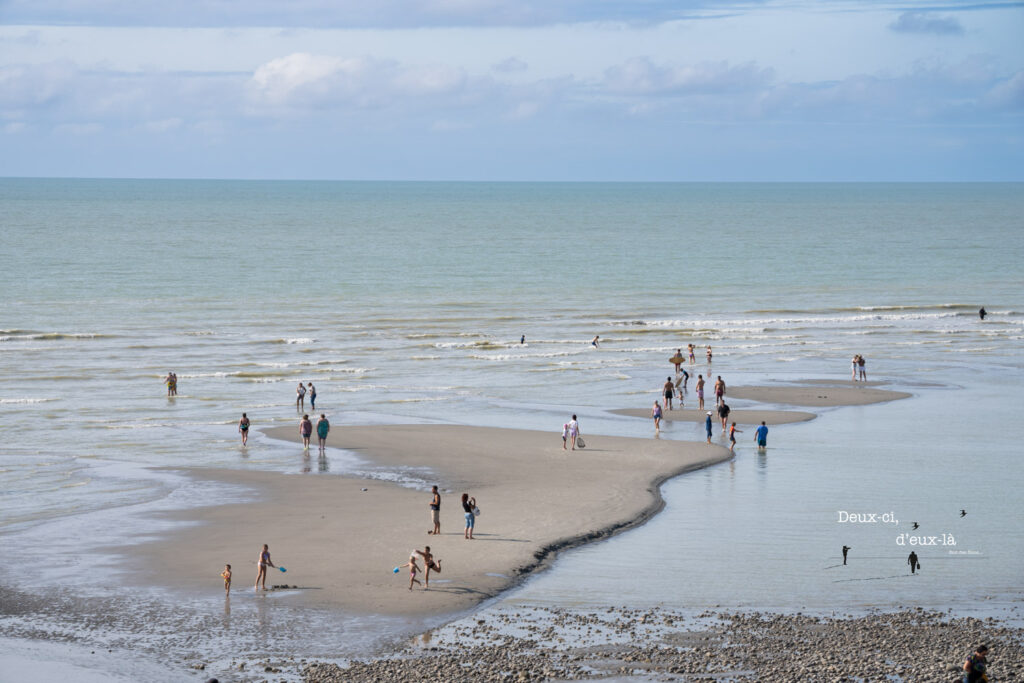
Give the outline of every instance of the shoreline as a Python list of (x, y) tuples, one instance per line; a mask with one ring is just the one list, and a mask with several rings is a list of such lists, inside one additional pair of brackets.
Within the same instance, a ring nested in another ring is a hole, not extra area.
[[(329, 449), (345, 448), (388, 467), (431, 468), (443, 493), (441, 536), (427, 536), (429, 493), (385, 481), (344, 475), (288, 474), (210, 469), (181, 469), (191, 477), (244, 485), (258, 490), (254, 500), (162, 514), (161, 518), (192, 522), (151, 542), (120, 549), (143, 568), (148, 581), (188, 590), (211, 591), (222, 564), (231, 563), (235, 574), (233, 592), (251, 589), (255, 557), (262, 543), (268, 543), (275, 563), (288, 567), (288, 573), (268, 575), (268, 586), (280, 580), (304, 589), (286, 592), (294, 603), (340, 608), (358, 614), (425, 616), (455, 614), (501, 594), (552, 563), (558, 552), (608, 537), (645, 523), (665, 506), (659, 485), (681, 474), (729, 460), (733, 455), (724, 447), (693, 442), (587, 435), (588, 449), (563, 452), (558, 433), (445, 425), (336, 426), (329, 437)], [(442, 574), (432, 574), (430, 589), (408, 591), (408, 571), (394, 575), (390, 568), (405, 562), (410, 549), (428, 546), (444, 564)], [(464, 490), (479, 498), (480, 516), (473, 541), (463, 539), (463, 512), (454, 495)], [(272, 428), (264, 431), (271, 438), (300, 441), (295, 428)], [(482, 443), (490, 450), (486, 458), (478, 454)]]

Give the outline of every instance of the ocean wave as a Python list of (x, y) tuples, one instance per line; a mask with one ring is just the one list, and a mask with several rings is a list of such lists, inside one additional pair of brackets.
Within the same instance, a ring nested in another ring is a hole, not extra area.
[[(511, 348), (513, 345), (512, 343), (499, 342), (488, 340), (483, 341), (465, 342), (439, 342), (427, 345), (420, 346), (431, 347), (441, 349), (472, 349), (479, 350)], [(517, 341), (514, 346), (519, 346)]]
[(303, 345), (315, 343), (317, 340), (313, 338), (303, 337), (298, 337), (296, 338), (278, 338), (266, 340), (254, 340), (248, 343), (255, 344), (271, 344), (294, 345)]
[(0, 398), (0, 404), (34, 404), (57, 401), (61, 399), (55, 398)]
[(576, 352), (566, 351), (564, 352), (536, 353), (512, 354), (501, 354), (487, 355), (471, 354), (469, 358), (474, 359), (492, 361), (527, 360), (541, 358), (550, 358), (580, 355), (582, 352)]
[(113, 338), (115, 335), (96, 333), (36, 333), (6, 334), (0, 337), (0, 341), (41, 340), (49, 341), (52, 340), (64, 340), (71, 339), (75, 340), (90, 339)]

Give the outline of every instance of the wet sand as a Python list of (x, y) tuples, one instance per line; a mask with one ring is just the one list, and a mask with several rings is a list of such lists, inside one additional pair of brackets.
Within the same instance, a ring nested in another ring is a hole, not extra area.
[[(805, 384), (801, 386), (763, 386), (727, 387), (726, 400), (739, 399), (756, 401), (760, 403), (793, 405), (813, 407), (830, 407), (864, 405), (887, 402), (910, 397), (910, 393), (875, 388), (848, 381), (828, 385), (820, 384)], [(712, 395), (711, 402), (715, 401)]]
[[(763, 421), (770, 425), (790, 424), (812, 420), (817, 415), (807, 412), (771, 410), (732, 409), (729, 415), (729, 421), (744, 425), (754, 425), (759, 424)], [(708, 411), (713, 412), (713, 420), (716, 426), (720, 423), (713, 400), (709, 402), (705, 400), (706, 410), (688, 409), (663, 410), (662, 422), (683, 421), (704, 422)], [(652, 419), (650, 407), (642, 408), (615, 409), (609, 412), (614, 414)]]
[[(444, 614), (466, 609), (502, 592), (548, 562), (558, 550), (588, 542), (643, 523), (664, 506), (657, 489), (661, 482), (680, 473), (730, 459), (730, 452), (721, 446), (679, 441), (588, 435), (586, 450), (563, 451), (560, 433), (444, 425), (334, 426), (328, 446), (351, 450), (376, 463), (395, 467), (430, 468), (443, 494), (441, 536), (430, 536), (429, 491), (402, 487), (395, 483), (325, 474), (286, 475), (276, 473), (197, 469), (188, 470), (190, 476), (244, 485), (258, 491), (258, 502), (228, 504), (175, 513), (169, 517), (199, 523), (173, 532), (157, 541), (124, 549), (144, 571), (137, 580), (206, 593), (221, 591), (218, 574), (226, 562), (234, 565), (234, 591), (252, 591), (261, 544), (268, 543), (275, 563), (287, 567), (286, 575), (271, 569), (267, 584), (298, 585), (298, 590), (271, 594), (300, 603), (374, 614)], [(430, 590), (408, 590), (408, 569), (393, 574), (392, 567), (406, 563), (411, 549), (430, 545), (443, 570), (440, 575), (431, 574)], [(473, 541), (463, 539), (465, 521), (459, 498), (464, 491), (476, 497), (481, 511)], [(271, 437), (299, 441), (295, 427), (266, 430)]]

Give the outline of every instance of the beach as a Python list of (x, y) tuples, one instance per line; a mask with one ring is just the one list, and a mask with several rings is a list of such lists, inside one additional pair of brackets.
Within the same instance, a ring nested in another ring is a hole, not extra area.
[[(428, 535), (430, 493), (388, 482), (341, 477), (314, 477), (221, 470), (190, 470), (189, 477), (227, 481), (254, 489), (254, 501), (174, 513), (174, 519), (197, 523), (158, 541), (131, 548), (149, 582), (198, 591), (210, 585), (210, 571), (230, 562), (236, 569), (234, 590), (252, 590), (256, 559), (263, 542), (269, 544), (274, 562), (287, 567), (286, 575), (272, 571), (267, 583), (293, 585), (295, 601), (365, 613), (397, 614), (454, 613), (499, 594), (554, 558), (556, 552), (639, 525), (660, 509), (659, 483), (678, 474), (729, 459), (730, 453), (722, 446), (586, 434), (587, 448), (563, 451), (559, 433), (443, 425), (395, 425), (337, 428), (330, 433), (330, 446), (353, 451), (388, 467), (428, 470), (443, 493), (441, 536)], [(406, 562), (412, 549), (423, 549), (427, 544), (442, 562), (442, 574), (432, 574), (430, 590), (408, 591), (408, 569), (393, 575), (392, 568)], [(463, 491), (475, 496), (482, 511), (473, 541), (464, 539), (465, 517), (458, 498)], [(296, 430), (276, 427), (268, 436), (299, 442)]]

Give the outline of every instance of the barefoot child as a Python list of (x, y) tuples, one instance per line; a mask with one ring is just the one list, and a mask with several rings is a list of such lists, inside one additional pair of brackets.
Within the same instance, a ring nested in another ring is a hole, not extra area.
[(416, 578), (417, 573), (421, 571), (416, 562), (416, 554), (414, 553), (409, 556), (409, 562), (400, 566), (400, 568), (409, 567), (410, 569), (410, 579), (409, 590), (412, 590), (414, 583), (418, 584), (422, 583)]
[(225, 592), (228, 593), (230, 592), (231, 580), (232, 575), (231, 568), (231, 564), (226, 564), (224, 569), (220, 575), (224, 579), (224, 584)]
[(736, 428), (736, 423), (732, 421), (729, 433), (730, 447), (730, 451), (734, 451), (736, 440), (735, 433), (743, 433)]
[(563, 450), (566, 450), (566, 446), (569, 434), (569, 424), (564, 422), (563, 427), (562, 437), (563, 441)]

